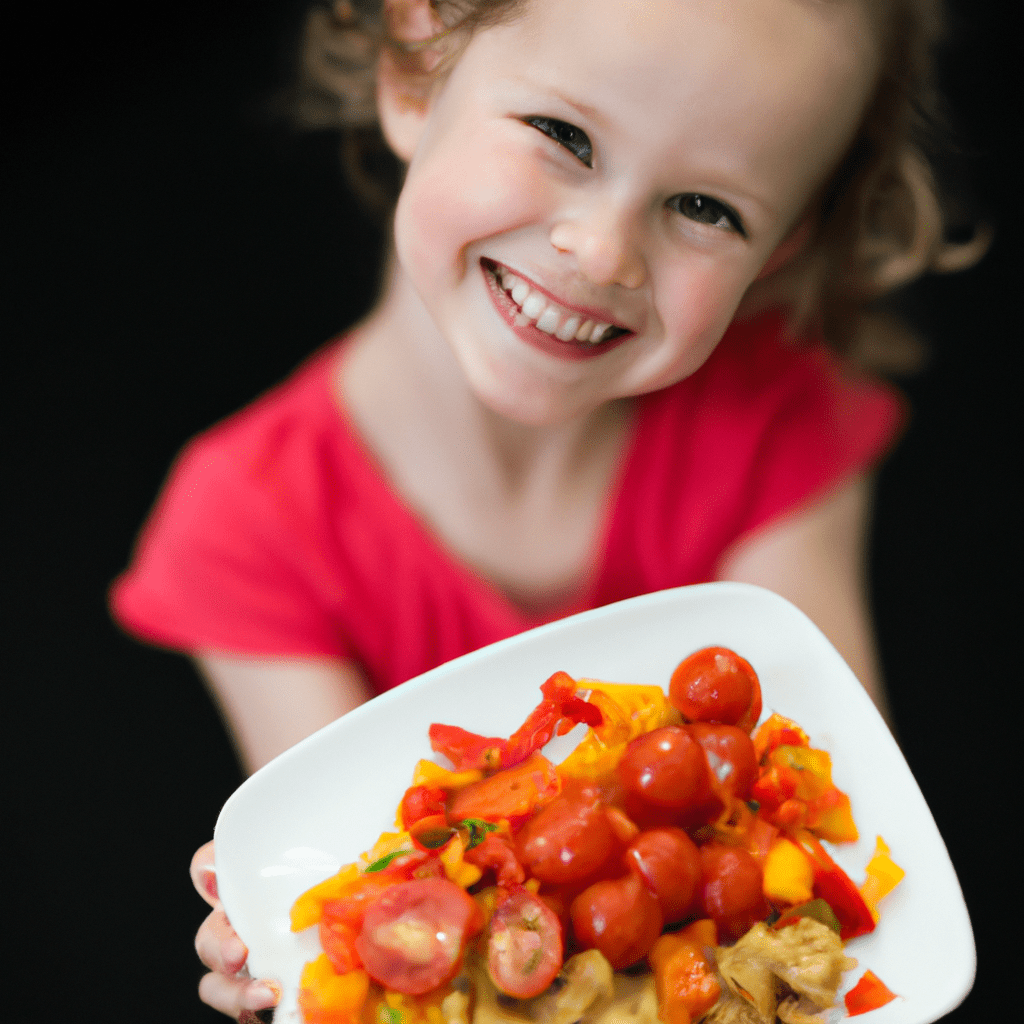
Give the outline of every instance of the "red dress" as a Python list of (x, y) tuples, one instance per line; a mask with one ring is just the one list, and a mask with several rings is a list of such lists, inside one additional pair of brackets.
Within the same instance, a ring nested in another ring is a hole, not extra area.
[(181, 454), (139, 539), (132, 563), (110, 591), (113, 615), (127, 631), (159, 645), (186, 652), (295, 657), (325, 656), (356, 661), (378, 693), (457, 656), (564, 615), (655, 590), (712, 580), (729, 547), (750, 532), (803, 505), (878, 461), (898, 432), (904, 412), (898, 394), (875, 380), (850, 375), (820, 346), (785, 345), (780, 319), (774, 314), (732, 327), (701, 370), (670, 388), (643, 397), (606, 515), (600, 560), (572, 603), (538, 614), (526, 612), (450, 554), (392, 491), (336, 402), (330, 380), (342, 339), (309, 358), (288, 380), (189, 443)]

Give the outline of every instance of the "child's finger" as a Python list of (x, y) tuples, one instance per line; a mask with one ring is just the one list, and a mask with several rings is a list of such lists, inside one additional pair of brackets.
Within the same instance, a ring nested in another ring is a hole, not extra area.
[(199, 985), (199, 995), (202, 1001), (213, 1008), (235, 1019), (239, 1018), (243, 1012), (264, 1009), (276, 1005), (280, 997), (280, 992), (275, 983), (245, 978), (230, 977), (214, 972), (202, 976)]
[(190, 867), (190, 874), (196, 889), (208, 904), (216, 907), (218, 898), (214, 854), (214, 844), (212, 840), (197, 850), (192, 859)]
[(223, 910), (216, 909), (204, 920), (197, 933), (195, 943), (196, 952), (203, 964), (212, 970), (227, 975), (234, 975), (243, 968), (248, 954), (248, 950), (230, 924)]

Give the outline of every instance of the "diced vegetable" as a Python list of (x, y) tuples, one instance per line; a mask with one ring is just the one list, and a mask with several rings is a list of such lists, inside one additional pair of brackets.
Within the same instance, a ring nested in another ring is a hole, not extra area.
[(881, 1007), (895, 999), (896, 995), (889, 990), (871, 970), (866, 970), (864, 974), (854, 987), (845, 995), (844, 1002), (849, 1016), (859, 1015)]

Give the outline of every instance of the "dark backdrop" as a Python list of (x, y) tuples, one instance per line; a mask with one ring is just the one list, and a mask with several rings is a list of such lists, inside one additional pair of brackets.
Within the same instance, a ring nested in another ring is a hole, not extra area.
[[(6, 751), (10, 756), (4, 833), (14, 866), (8, 874), (7, 925), (22, 953), (5, 983), (14, 1019), (63, 1020), (93, 1011), (109, 1020), (212, 1021), (193, 995), (199, 971), (190, 942), (204, 910), (185, 873), (191, 852), (211, 834), (218, 808), (241, 779), (218, 719), (185, 661), (138, 646), (115, 631), (105, 612), (105, 587), (119, 570), (172, 457), (184, 440), (279, 379), (314, 347), (353, 320), (372, 299), (379, 235), (346, 196), (330, 135), (296, 136), (264, 116), (268, 94), (284, 82), (300, 7), (291, 0), (209, 5), (185, 0), (121, 13), (121, 5), (48, 5), (5, 15), (3, 178), (4, 398), (8, 573)], [(977, 986), (954, 1020), (1005, 1019), (1014, 988), (1002, 955), (1020, 899), (1014, 827), (1020, 799), (1010, 761), (1013, 692), (1019, 684), (1020, 511), (1011, 491), (1020, 473), (1020, 330), (1009, 312), (1022, 282), (1020, 169), (1013, 143), (1021, 121), (1016, 52), (995, 0), (961, 1), (944, 80), (966, 144), (962, 164), (1000, 234), (984, 264), (967, 273), (916, 285), (904, 303), (934, 347), (928, 369), (904, 383), (915, 412), (903, 444), (882, 472), (873, 555), (873, 584), (882, 650), (904, 749), (945, 836), (975, 923), (980, 962)]]

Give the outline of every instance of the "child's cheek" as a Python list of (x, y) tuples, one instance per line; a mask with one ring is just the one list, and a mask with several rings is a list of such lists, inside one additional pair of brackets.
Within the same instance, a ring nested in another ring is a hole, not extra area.
[(418, 261), (429, 260), (441, 274), (460, 276), (466, 271), (466, 249), (543, 222), (547, 187), (544, 177), (529, 160), (516, 161), (513, 154), (500, 147), (475, 144), (467, 143), (412, 168), (401, 200), (395, 226), (406, 233), (406, 246), (400, 245), (400, 253)]

